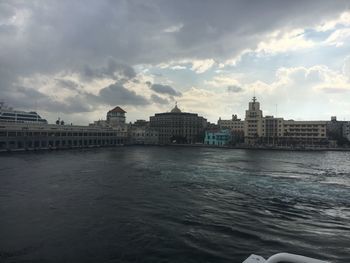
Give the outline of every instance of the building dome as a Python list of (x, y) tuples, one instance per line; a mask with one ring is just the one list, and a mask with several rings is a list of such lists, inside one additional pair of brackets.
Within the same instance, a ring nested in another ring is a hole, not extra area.
[(177, 103), (176, 102), (175, 106), (171, 111), (171, 113), (181, 113), (181, 110), (177, 107)]

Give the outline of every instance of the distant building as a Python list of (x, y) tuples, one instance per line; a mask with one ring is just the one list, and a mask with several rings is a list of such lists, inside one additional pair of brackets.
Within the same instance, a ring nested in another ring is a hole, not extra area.
[(102, 120), (94, 121), (94, 123), (88, 125), (90, 126), (111, 127), (119, 131), (124, 132), (125, 132), (126, 134), (128, 125), (126, 123), (126, 119), (125, 115), (126, 111), (125, 111), (120, 107), (118, 106), (107, 112), (106, 120)]
[(334, 141), (335, 144), (343, 145), (342, 144), (347, 141), (343, 139), (343, 126), (347, 122), (343, 121), (338, 121), (336, 117), (337, 116), (332, 116), (330, 121), (327, 121), (326, 128), (327, 128), (326, 131), (328, 139)]
[(204, 132), (207, 126), (207, 120), (197, 114), (193, 113), (182, 112), (176, 104), (175, 106), (170, 112), (162, 113), (158, 113), (151, 117), (150, 118), (150, 127), (158, 131), (159, 135), (159, 143), (163, 144), (178, 143), (192, 144), (193, 143), (203, 143), (204, 137)]
[(220, 129), (228, 129), (232, 131), (244, 132), (244, 121), (241, 121), (243, 120), (237, 118), (237, 115), (232, 115), (232, 119), (230, 120), (222, 120), (220, 117), (217, 123)]
[(158, 131), (153, 128), (150, 127), (148, 122), (145, 120), (138, 120), (134, 123), (130, 125), (128, 130), (129, 136), (129, 143), (132, 144), (153, 145), (159, 144), (159, 135)]
[(125, 132), (121, 132), (109, 127), (109, 128), (94, 126), (95, 127), (87, 126), (59, 125), (54, 124), (14, 123), (2, 123), (0, 127), (0, 151), (13, 150), (24, 150), (47, 149), (58, 149), (84, 147), (100, 147), (120, 145), (126, 143), (127, 135)]
[[(20, 114), (16, 110), (17, 117), (17, 121), (0, 120), (0, 151), (13, 150), (25, 150), (48, 149), (58, 149), (82, 147), (96, 147), (115, 146), (127, 143), (127, 132), (125, 122), (125, 112), (119, 116), (110, 115), (109, 121), (100, 120), (89, 126), (64, 125), (64, 121), (57, 120), (56, 124), (47, 124), (46, 120), (42, 121), (38, 121), (40, 116), (35, 113), (31, 114), (38, 120), (34, 121), (33, 117), (28, 117), (24, 120), (19, 119)], [(113, 120), (112, 117), (120, 117), (120, 120)], [(124, 115), (124, 121), (121, 119)]]
[(279, 144), (284, 133), (283, 126), (284, 122), (283, 118), (276, 118), (272, 116), (265, 116), (262, 120), (262, 138), (261, 142), (268, 145), (274, 145)]
[(207, 124), (206, 129), (209, 130), (216, 130), (220, 129), (219, 125), (218, 125), (214, 123), (207, 122)]
[(345, 138), (349, 143), (350, 141), (350, 122), (348, 121), (346, 122), (344, 122), (342, 132), (343, 138)]
[(295, 146), (327, 146), (329, 143), (327, 136), (326, 129), (327, 121), (303, 121), (285, 120), (282, 118), (277, 118), (270, 116), (263, 117), (263, 114), (259, 104), (254, 97), (252, 102), (249, 103), (249, 108), (246, 112), (246, 115), (244, 129), (244, 142), (249, 145), (262, 144), (270, 145)]
[(126, 119), (125, 115), (126, 111), (125, 111), (121, 108), (118, 106), (113, 109), (109, 111), (108, 110), (107, 117), (107, 122), (108, 122), (110, 126), (121, 126), (125, 125), (125, 121)]
[(263, 114), (261, 109), (260, 111), (260, 103), (258, 102), (254, 96), (252, 102), (249, 102), (249, 107), (247, 111), (246, 109), (246, 113), (244, 125), (244, 142), (247, 144), (253, 145), (259, 143), (262, 136), (262, 124)]
[(329, 144), (326, 132), (326, 121), (304, 121), (285, 120), (283, 123), (282, 144), (286, 142), (286, 145), (298, 145), (315, 146), (320, 145), (326, 146)]
[(210, 145), (223, 146), (230, 144), (231, 140), (231, 132), (229, 129), (225, 129), (223, 130), (207, 130), (205, 133), (205, 137), (204, 144)]

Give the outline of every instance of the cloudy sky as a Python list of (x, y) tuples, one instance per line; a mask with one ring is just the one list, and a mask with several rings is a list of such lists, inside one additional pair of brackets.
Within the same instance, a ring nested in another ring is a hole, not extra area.
[(127, 111), (127, 121), (145, 119), (157, 112), (169, 111), (177, 100), (180, 109), (189, 112), (197, 112), (215, 123), (219, 117), (227, 120), (234, 113), (242, 117), (255, 90), (265, 115), (276, 115), (299, 120), (315, 119), (328, 119), (333, 115), (350, 121), (350, 1), (333, 0), (273, 1), (248, 0), (228, 1), (182, 0), (176, 1), (164, 0), (86, 1), (58, 0), (32, 1), (0, 0), (0, 100), (15, 108), (26, 110), (36, 110), (53, 123), (59, 115), (67, 122), (85, 124), (105, 117), (106, 111), (118, 105)]

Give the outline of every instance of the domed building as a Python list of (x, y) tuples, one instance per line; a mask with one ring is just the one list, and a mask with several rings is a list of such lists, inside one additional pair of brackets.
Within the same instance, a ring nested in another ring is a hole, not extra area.
[(204, 135), (207, 124), (207, 120), (195, 113), (182, 112), (178, 107), (176, 103), (173, 109), (169, 112), (162, 113), (158, 113), (150, 117), (150, 127), (159, 132), (159, 144), (165, 144), (178, 143), (185, 144), (202, 143), (204, 139)]

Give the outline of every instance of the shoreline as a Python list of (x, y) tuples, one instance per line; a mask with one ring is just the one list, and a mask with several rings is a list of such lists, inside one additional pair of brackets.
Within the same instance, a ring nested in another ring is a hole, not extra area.
[(215, 145), (197, 144), (170, 144), (168, 145), (159, 145), (162, 146), (170, 146), (177, 147), (175, 146), (190, 147), (195, 147), (212, 148), (229, 149), (250, 150), (263, 150), (284, 151), (343, 151), (345, 152), (350, 151), (350, 147), (346, 148), (323, 148), (317, 147), (313, 148), (309, 147), (302, 148), (284, 147), (266, 147), (260, 146), (256, 147), (248, 146), (219, 146)]
[(58, 148), (54, 147), (50, 148), (40, 148), (18, 149), (4, 149), (0, 150), (0, 154), (3, 153), (14, 153), (21, 152), (19, 153), (28, 152), (41, 152), (46, 151), (51, 152), (51, 151), (74, 150), (90, 149), (105, 148), (133, 147), (180, 147), (203, 148), (221, 149), (230, 150), (251, 150), (270, 151), (268, 150), (275, 151), (283, 151), (306, 152), (318, 152), (333, 151), (348, 152), (350, 151), (350, 147), (346, 148), (323, 148), (317, 147), (313, 148), (309, 147), (300, 148), (286, 147), (266, 147), (260, 146), (256, 147), (240, 145), (241, 146), (224, 146), (201, 144), (123, 144), (125, 145), (109, 146), (100, 146), (78, 147), (70, 147)]

